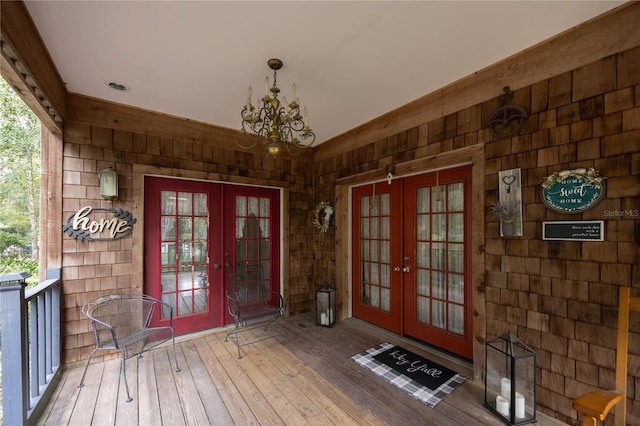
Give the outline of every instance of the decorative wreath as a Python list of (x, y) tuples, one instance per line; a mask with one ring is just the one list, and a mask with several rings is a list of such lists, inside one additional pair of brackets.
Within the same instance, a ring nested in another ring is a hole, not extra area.
[(563, 180), (570, 177), (575, 177), (582, 178), (586, 184), (589, 184), (601, 190), (603, 180), (606, 179), (599, 174), (594, 168), (580, 168), (578, 169), (557, 171), (545, 178), (541, 184), (544, 189), (546, 189)]
[(333, 208), (329, 202), (321, 202), (314, 208), (312, 224), (322, 235), (328, 231), (331, 218), (334, 212)]

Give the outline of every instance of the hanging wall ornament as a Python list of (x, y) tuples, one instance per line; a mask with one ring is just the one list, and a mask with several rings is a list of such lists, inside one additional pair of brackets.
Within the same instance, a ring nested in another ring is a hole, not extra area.
[(497, 138), (506, 138), (516, 135), (520, 130), (528, 116), (527, 112), (522, 107), (514, 105), (509, 105), (508, 102), (513, 98), (513, 93), (508, 86), (503, 89), (504, 93), (500, 97), (503, 106), (495, 112), (490, 119), (487, 128), (491, 129), (492, 134)]
[(522, 205), (521, 182), (521, 169), (517, 168), (516, 169), (504, 170), (499, 172), (499, 202), (492, 205), (492, 211), (495, 217), (500, 220), (500, 235), (504, 237), (509, 237), (522, 236)]
[(320, 202), (314, 209), (313, 214), (313, 218), (312, 223), (319, 233), (324, 234), (328, 231), (330, 223), (331, 218), (334, 212), (333, 207), (327, 202)]

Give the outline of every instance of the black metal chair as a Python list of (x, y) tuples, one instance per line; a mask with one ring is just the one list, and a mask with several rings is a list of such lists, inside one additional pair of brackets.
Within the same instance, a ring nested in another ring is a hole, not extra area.
[[(238, 359), (242, 359), (238, 334), (239, 329), (246, 326), (250, 322), (260, 326), (265, 320), (264, 331), (275, 322), (278, 326), (277, 335), (282, 343), (284, 343), (282, 329), (278, 321), (284, 314), (284, 300), (280, 293), (271, 290), (268, 281), (263, 278), (262, 269), (259, 264), (241, 264), (227, 272), (225, 281), (228, 312), (234, 320), (234, 328), (226, 334), (225, 341), (233, 334), (238, 351)], [(276, 336), (270, 335), (248, 343), (254, 343)]]
[[(79, 386), (83, 386), (86, 373), (92, 357), (99, 350), (120, 350), (122, 355), (122, 371), (128, 402), (132, 401), (129, 390), (126, 374), (126, 359), (136, 355), (141, 357), (142, 353), (172, 339), (173, 352), (176, 368), (176, 373), (180, 371), (176, 354), (174, 332), (172, 326), (173, 310), (170, 305), (147, 295), (139, 294), (113, 294), (98, 297), (85, 303), (82, 308), (82, 313), (91, 320), (96, 346), (89, 356)], [(151, 327), (151, 320), (159, 308), (164, 316), (169, 318), (169, 326)]]

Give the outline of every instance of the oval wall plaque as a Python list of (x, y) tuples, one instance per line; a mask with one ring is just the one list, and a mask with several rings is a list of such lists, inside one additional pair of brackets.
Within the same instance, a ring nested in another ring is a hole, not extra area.
[(591, 168), (590, 169), (580, 168), (582, 169), (566, 170), (556, 172), (545, 178), (541, 186), (541, 198), (544, 204), (549, 208), (557, 212), (569, 214), (582, 212), (595, 206), (603, 199), (606, 192), (606, 185), (605, 178), (599, 175), (595, 169)]

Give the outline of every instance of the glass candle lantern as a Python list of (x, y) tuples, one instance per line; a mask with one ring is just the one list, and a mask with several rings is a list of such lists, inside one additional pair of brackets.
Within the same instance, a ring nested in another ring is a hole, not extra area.
[(498, 338), (486, 343), (485, 386), (485, 401), (484, 405), (492, 411), (507, 424), (516, 425), (536, 422), (536, 354), (520, 340), (509, 332)]
[(316, 291), (316, 325), (330, 327), (334, 326), (336, 319), (336, 304), (335, 289), (328, 286), (323, 286)]

